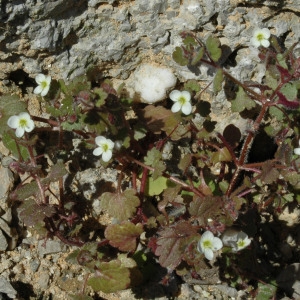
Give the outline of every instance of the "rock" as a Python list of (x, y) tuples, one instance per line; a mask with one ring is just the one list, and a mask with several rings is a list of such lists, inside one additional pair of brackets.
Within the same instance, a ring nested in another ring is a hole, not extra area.
[(49, 240), (45, 241), (46, 240), (40, 240), (38, 243), (38, 253), (40, 257), (42, 257), (46, 255), (51, 254), (63, 252), (65, 252), (67, 248), (66, 245), (62, 244), (62, 242), (53, 240)]
[(1, 181), (0, 190), (0, 206), (1, 208), (6, 210), (7, 206), (6, 202), (8, 194), (8, 193), (12, 187), (14, 182), (14, 178), (13, 174), (9, 169), (2, 166), (0, 166), (0, 183)]
[(2, 230), (0, 230), (0, 251), (5, 251), (7, 249), (8, 245), (7, 239), (6, 239), (5, 235), (4, 235)]
[(12, 286), (4, 277), (0, 276), (0, 297), (1, 295), (1, 294), (5, 294), (10, 298), (14, 299), (16, 296), (17, 292)]

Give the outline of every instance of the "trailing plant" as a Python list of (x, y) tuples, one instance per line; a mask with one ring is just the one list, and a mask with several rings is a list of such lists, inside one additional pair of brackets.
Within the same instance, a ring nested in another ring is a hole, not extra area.
[[(175, 62), (193, 71), (205, 66), (214, 72), (213, 80), (203, 89), (197, 80), (190, 80), (177, 86), (168, 99), (158, 104), (137, 103), (130, 98), (123, 86), (116, 88), (107, 80), (99, 82), (91, 75), (78, 77), (69, 83), (39, 74), (36, 79), (38, 86), (35, 90), (48, 118), (28, 114), (25, 103), (16, 96), (1, 95), (0, 104), (2, 141), (14, 158), (9, 167), (22, 178), (10, 195), (10, 202), (18, 206), (19, 218), (29, 228), (45, 239), (56, 237), (66, 244), (79, 247), (69, 256), (68, 261), (82, 265), (87, 271), (86, 284), (96, 291), (111, 292), (142, 283), (150, 278), (158, 264), (167, 270), (161, 283), (167, 284), (169, 276), (174, 273), (188, 280), (201, 280), (203, 270), (222, 270), (223, 279), (245, 290), (252, 279), (258, 283), (251, 292), (254, 296), (265, 292), (269, 298), (275, 293), (274, 289), (262, 289), (261, 282), (274, 282), (273, 268), (258, 279), (264, 266), (257, 263), (263, 255), (271, 255), (259, 246), (269, 242), (262, 233), (264, 226), (262, 215), (267, 212), (275, 220), (285, 206), (300, 201), (298, 193), (300, 185), (299, 162), (299, 120), (300, 58), (294, 55), (295, 44), (288, 49), (282, 47), (275, 36), (270, 35), (268, 29), (255, 32), (252, 43), (259, 48), (259, 57), (265, 66), (265, 75), (262, 82), (242, 82), (232, 76), (225, 66), (228, 58), (218, 38), (211, 35), (204, 41), (192, 32), (182, 32), (183, 45), (175, 48), (173, 55)], [(118, 175), (114, 184), (102, 179), (100, 192), (91, 200), (84, 199), (80, 189), (75, 193), (68, 185), (77, 173), (96, 166), (102, 170), (106, 168), (115, 169)], [(216, 121), (212, 121), (210, 101), (202, 100), (203, 93), (210, 90), (216, 95), (223, 90), (231, 104), (232, 112), (247, 120), (247, 130), (241, 130), (233, 124), (228, 124), (221, 133), (216, 131)], [(90, 201), (100, 201), (101, 215), (95, 216)], [(109, 218), (109, 223), (101, 223), (102, 214)], [(219, 263), (208, 264), (209, 259)]]

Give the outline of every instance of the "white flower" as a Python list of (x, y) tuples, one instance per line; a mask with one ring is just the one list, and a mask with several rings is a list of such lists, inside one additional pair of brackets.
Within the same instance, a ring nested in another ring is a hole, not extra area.
[(170, 93), (169, 97), (171, 100), (175, 102), (172, 107), (171, 110), (174, 114), (175, 113), (181, 110), (186, 116), (192, 112), (192, 106), (190, 102), (191, 100), (191, 96), (189, 92), (187, 91), (182, 91), (174, 90)]
[(250, 40), (251, 44), (255, 47), (257, 48), (260, 46), (266, 47), (266, 48), (270, 46), (270, 43), (268, 39), (269, 39), (271, 34), (269, 29), (265, 28), (261, 29), (255, 29), (253, 33), (253, 37)]
[(300, 139), (299, 141), (298, 144), (299, 142), (299, 147), (294, 149), (294, 154), (299, 155), (300, 155)]
[(203, 253), (208, 260), (212, 260), (214, 256), (213, 252), (220, 250), (223, 246), (223, 244), (221, 240), (219, 238), (215, 237), (211, 231), (208, 231), (204, 232), (200, 239), (198, 243), (197, 248), (200, 253)]
[(104, 138), (106, 137), (101, 136), (97, 136), (95, 139), (95, 143), (100, 147), (95, 148), (93, 152), (93, 155), (98, 156), (102, 155), (102, 159), (106, 162), (110, 160), (112, 156), (112, 150), (114, 147), (114, 142), (113, 142), (109, 139)]
[(241, 250), (245, 248), (250, 245), (251, 241), (246, 233), (233, 228), (229, 228), (223, 233), (222, 238), (223, 245), (230, 247), (231, 247), (233, 252), (236, 252)]
[(15, 115), (10, 117), (7, 122), (7, 125), (12, 128), (15, 129), (16, 129), (16, 136), (19, 138), (23, 136), (25, 131), (27, 132), (31, 132), (34, 128), (35, 126), (30, 116), (27, 112), (22, 112), (18, 115)]
[(36, 81), (38, 85), (34, 90), (34, 94), (41, 94), (41, 96), (45, 96), (48, 92), (50, 88), (51, 78), (51, 76), (46, 76), (43, 74), (38, 74), (35, 78)]
[(245, 248), (250, 245), (251, 241), (248, 237), (248, 235), (247, 234), (243, 232), (239, 232), (237, 236), (237, 238), (236, 247), (233, 247), (234, 252), (235, 251), (239, 251)]

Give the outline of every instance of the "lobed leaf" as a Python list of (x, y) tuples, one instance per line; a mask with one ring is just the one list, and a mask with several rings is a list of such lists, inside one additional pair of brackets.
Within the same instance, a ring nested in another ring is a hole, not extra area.
[(38, 205), (33, 199), (29, 199), (25, 201), (24, 201), (20, 207), (19, 209), (20, 211), (20, 218), (24, 223), (27, 226), (33, 226), (42, 221), (47, 217), (51, 217), (56, 211), (54, 207), (47, 205)]
[(255, 107), (256, 105), (255, 101), (249, 98), (249, 97), (245, 92), (242, 87), (239, 86), (237, 94), (235, 99), (231, 101), (231, 108), (233, 112), (241, 112), (246, 109), (249, 110)]
[(161, 133), (161, 131), (165, 131), (167, 134), (171, 134), (174, 129), (180, 123), (181, 119), (180, 114), (174, 114), (172, 111), (161, 106), (156, 107), (152, 105), (148, 105), (144, 110), (142, 110), (140, 117), (142, 121), (144, 121), (145, 125), (147, 126), (149, 130), (157, 134)]
[(129, 286), (130, 282), (130, 273), (128, 269), (122, 265), (120, 260), (113, 260), (109, 262), (103, 262), (99, 264), (99, 268), (94, 276), (88, 279), (87, 284), (92, 287), (94, 291), (101, 291), (105, 293), (110, 293), (125, 289)]
[(186, 221), (178, 222), (174, 226), (165, 228), (159, 232), (159, 237), (157, 240), (157, 247), (154, 253), (159, 257), (159, 261), (160, 265), (166, 268), (173, 270), (179, 265), (186, 250), (191, 241), (191, 236), (197, 234), (197, 229), (190, 224), (190, 223)]
[(119, 193), (113, 193), (107, 192), (102, 194), (101, 198), (101, 208), (106, 211), (107, 211), (109, 215), (121, 221), (125, 221), (132, 217), (140, 203), (140, 201), (136, 194), (135, 190), (131, 189), (128, 189), (123, 192)]
[(220, 43), (219, 39), (211, 35), (207, 38), (206, 43), (206, 47), (210, 55), (210, 56), (214, 62), (216, 62), (221, 58), (222, 52), (220, 47)]
[(137, 238), (141, 235), (143, 231), (143, 227), (141, 223), (135, 224), (132, 223), (128, 221), (120, 224), (114, 224), (107, 226), (106, 230), (105, 231), (105, 237), (109, 240), (109, 244), (117, 248), (122, 251), (129, 252), (133, 252), (136, 250), (137, 244)]
[(224, 204), (221, 197), (215, 196), (207, 196), (203, 198), (196, 198), (191, 202), (188, 210), (191, 215), (197, 218), (200, 226), (204, 226), (207, 224), (207, 220), (210, 219), (215, 219), (220, 215), (223, 213), (223, 208)]
[(174, 53), (173, 51), (172, 57), (175, 62), (181, 66), (185, 66), (188, 65), (188, 60), (184, 55), (183, 49), (180, 47), (176, 47)]
[(216, 94), (222, 90), (223, 77), (223, 73), (222, 69), (218, 69), (215, 75), (213, 82), (213, 90), (215, 94)]

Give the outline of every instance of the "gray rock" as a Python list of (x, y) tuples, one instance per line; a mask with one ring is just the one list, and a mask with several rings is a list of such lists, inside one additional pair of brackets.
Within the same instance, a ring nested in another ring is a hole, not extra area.
[(7, 249), (8, 245), (7, 239), (6, 239), (5, 235), (4, 235), (2, 230), (0, 230), (0, 251), (5, 251)]
[(38, 253), (40, 257), (44, 257), (45, 255), (63, 252), (65, 252), (67, 249), (66, 244), (65, 246), (62, 242), (53, 240), (49, 240), (45, 241), (46, 240), (40, 240), (38, 243)]
[(0, 276), (0, 293), (5, 294), (10, 298), (15, 298), (17, 294), (17, 292), (12, 286), (4, 277)]
[(14, 178), (13, 174), (9, 169), (2, 166), (0, 166), (0, 183), (1, 181), (0, 190), (0, 207), (6, 209), (6, 202), (8, 194), (8, 193), (12, 187), (14, 182)]

